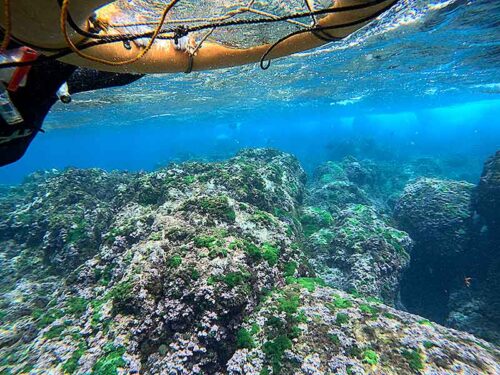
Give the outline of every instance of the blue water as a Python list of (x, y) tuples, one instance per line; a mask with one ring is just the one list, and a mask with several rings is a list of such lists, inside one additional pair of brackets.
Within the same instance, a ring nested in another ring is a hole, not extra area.
[(409, 0), (402, 2), (382, 18), (345, 41), (275, 62), (268, 71), (261, 71), (256, 65), (217, 71), (147, 77), (127, 87), (76, 95), (71, 105), (56, 104), (45, 123), (46, 133), (38, 136), (23, 159), (16, 164), (0, 169), (0, 184), (17, 184), (33, 171), (72, 166), (136, 171), (156, 169), (169, 163), (190, 160), (217, 160), (229, 157), (243, 147), (274, 147), (295, 154), (309, 172), (321, 161), (349, 156), (397, 161), (424, 156), (453, 159), (462, 158), (472, 165), (467, 180), (478, 177), (485, 158), (500, 147), (500, 1), (429, 1)]

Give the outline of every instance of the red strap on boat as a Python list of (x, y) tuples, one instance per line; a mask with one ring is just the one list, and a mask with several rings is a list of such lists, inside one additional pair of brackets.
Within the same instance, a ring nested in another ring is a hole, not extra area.
[[(16, 69), (8, 86), (8, 90), (12, 92), (17, 91), (20, 85), (23, 80), (28, 74), (31, 69), (31, 65), (23, 66)], [(39, 56), (38, 52), (28, 47), (20, 47), (21, 52), (22, 50), (22, 55), (19, 61), (22, 62), (32, 62), (36, 60)]]

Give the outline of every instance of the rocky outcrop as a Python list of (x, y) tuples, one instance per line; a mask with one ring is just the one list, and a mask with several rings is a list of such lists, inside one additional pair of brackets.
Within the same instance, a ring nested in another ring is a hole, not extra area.
[(33, 175), (21, 186), (12, 190), (7, 199), (3, 199), (0, 221), (0, 240), (13, 241), (18, 246), (26, 248), (32, 259), (34, 252), (39, 252), (42, 261), (58, 273), (65, 273), (81, 264), (96, 254), (102, 239), (101, 235), (106, 232), (112, 222), (114, 213), (131, 199), (132, 195), (128, 187), (130, 177), (123, 173), (107, 173), (97, 170), (82, 170), (70, 169), (62, 173), (46, 173)]
[(500, 296), (498, 292), (500, 285), (500, 151), (486, 161), (480, 181), (474, 191), (472, 208), (474, 212), (474, 220), (472, 233), (471, 255), (466, 260), (467, 266), (463, 272), (468, 281), (452, 292), (449, 307), (450, 312), (446, 324), (454, 328), (467, 331), (496, 343), (500, 343)]
[(498, 292), (500, 285), (500, 262), (497, 260), (492, 260), (492, 264), (487, 268), (486, 275), (475, 274), (471, 277), (470, 286), (465, 285), (451, 292), (450, 299), (448, 307), (449, 311), (446, 321), (446, 325), (455, 329), (468, 332), (498, 345), (500, 344), (500, 298)]
[[(467, 251), (470, 241), (471, 209), (471, 196), (474, 185), (462, 182), (424, 178), (407, 185), (402, 196), (396, 205), (394, 215), (401, 229), (409, 233), (412, 239), (417, 242), (413, 253), (417, 256), (423, 256), (431, 258), (442, 258), (448, 261)], [(428, 259), (430, 264), (433, 259)]]
[(464, 282), (464, 273), (465, 261), (469, 255), (471, 239), (470, 233), (471, 225), (471, 196), (474, 186), (468, 183), (445, 180), (423, 178), (411, 183), (406, 187), (400, 199), (396, 205), (394, 215), (399, 228), (407, 232), (414, 241), (410, 267), (403, 279), (401, 289), (402, 302), (408, 310), (427, 317), (437, 322), (444, 323), (448, 313), (448, 301), (450, 292), (455, 289)]
[(484, 222), (487, 226), (484, 230), (488, 230), (492, 236), (495, 236), (500, 242), (500, 151), (497, 151), (497, 153), (486, 161), (479, 183), (475, 191), (474, 198), (474, 208), (479, 215), (483, 218)]
[(412, 242), (406, 233), (392, 228), (373, 207), (358, 204), (350, 205), (335, 216), (330, 226), (319, 230), (310, 236), (308, 241), (309, 247), (310, 261), (319, 275), (331, 285), (347, 291), (354, 290), (364, 295), (381, 299), (387, 303), (394, 305), (399, 299), (399, 284), (403, 271), (408, 265)]
[(416, 316), (399, 311), (375, 302), (343, 293), (326, 287), (316, 286), (309, 280), (300, 280), (295, 284), (275, 292), (247, 319), (238, 333), (238, 349), (227, 364), (227, 373), (232, 375), (283, 374), (381, 374), (394, 375), (427, 374), (495, 374), (500, 371), (499, 352), (494, 346), (467, 334), (448, 329)]
[(347, 158), (339, 163), (329, 162), (319, 166), (315, 172), (306, 202), (307, 206), (302, 209), (300, 218), (307, 241), (308, 254), (315, 271), (331, 285), (346, 291), (353, 290), (365, 295), (380, 299), (393, 306), (399, 301), (399, 284), (402, 273), (409, 263), (409, 252), (411, 248), (411, 241), (407, 234), (392, 228), (387, 218), (383, 213), (382, 204), (376, 200), (371, 192), (378, 190), (377, 186), (378, 176), (372, 163), (367, 162), (361, 163), (352, 158)]
[[(318, 207), (327, 210), (333, 214), (337, 213), (349, 204), (370, 204), (369, 196), (363, 190), (356, 182), (368, 180), (371, 175), (370, 171), (365, 168), (362, 168), (360, 163), (354, 160), (348, 159), (341, 163), (328, 162), (318, 167), (315, 171), (313, 176), (313, 180), (308, 193), (307, 204), (313, 207)], [(351, 178), (356, 180), (352, 182)]]
[[(3, 325), (4, 341), (1, 345), (2, 365), (5, 371), (17, 372), (28, 368), (34, 372), (75, 373), (112, 373), (118, 366), (139, 373), (214, 373), (221, 369), (234, 350), (235, 334), (245, 315), (255, 307), (264, 293), (284, 283), (283, 269), (293, 276), (302, 263), (297, 247), (293, 245), (296, 230), (293, 219), (297, 203), (301, 198), (305, 176), (297, 161), (291, 156), (270, 150), (245, 151), (229, 162), (217, 164), (187, 164), (148, 174), (130, 176), (124, 186), (109, 184), (105, 172), (92, 171), (92, 178), (81, 180), (77, 188), (108, 192), (107, 201), (119, 200), (122, 193), (130, 192), (125, 204), (107, 212), (111, 219), (107, 228), (97, 232), (101, 239), (92, 256), (66, 279), (64, 286), (51, 290), (50, 300), (38, 306), (29, 303), (22, 318), (11, 313), (20, 307), (16, 300), (5, 298)], [(86, 171), (68, 171), (49, 177), (42, 186), (48, 192), (62, 185), (59, 181), (72, 180)], [(65, 208), (74, 213), (86, 198), (83, 193), (80, 199), (65, 200)], [(15, 291), (28, 285), (21, 280), (17, 285), (3, 285)], [(72, 194), (76, 187), (68, 184), (69, 191), (58, 191), (58, 197)], [(96, 201), (94, 205), (84, 206), (91, 212), (102, 209)], [(49, 267), (53, 264), (52, 258), (43, 258), (40, 263)], [(62, 238), (63, 250), (69, 242), (68, 236)], [(16, 208), (7, 217), (16, 217)]]
[[(373, 207), (356, 203), (339, 204), (335, 213), (318, 207), (300, 208), (305, 189), (305, 175), (295, 157), (269, 149), (244, 151), (226, 162), (179, 164), (151, 173), (130, 174), (75, 170), (38, 175), (0, 200), (0, 265), (7, 275), (0, 280), (0, 373), (103, 374), (131, 373), (152, 374), (319, 374), (331, 372), (358, 374), (373, 372), (390, 374), (431, 373), (498, 373), (498, 351), (487, 343), (380, 304), (377, 298), (361, 296), (365, 293), (391, 300), (396, 296), (395, 284), (411, 250), (408, 235), (391, 227), (390, 222)], [(304, 250), (304, 242), (318, 243), (318, 254), (328, 254), (342, 276), (324, 281), (315, 274)], [(327, 281), (340, 283), (345, 277), (357, 290), (348, 295), (325, 285)]]
[(500, 265), (498, 258), (500, 243), (495, 240), (498, 231), (488, 229), (495, 226), (494, 213), (488, 209), (494, 207), (499, 190), (495, 185), (495, 164), (495, 157), (485, 162), (485, 169), (478, 187), (462, 182), (432, 179), (421, 179), (407, 186), (395, 209), (395, 216), (401, 228), (409, 233), (415, 244), (411, 257), (411, 264), (402, 281), (402, 302), (409, 311), (419, 314), (457, 329), (467, 331), (494, 342), (500, 342), (499, 312), (500, 306), (500, 298), (497, 291), (500, 284)]

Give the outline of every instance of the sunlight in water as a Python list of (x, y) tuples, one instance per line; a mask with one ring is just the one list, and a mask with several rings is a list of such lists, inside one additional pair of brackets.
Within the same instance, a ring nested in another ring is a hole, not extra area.
[[(258, 66), (248, 66), (209, 72), (147, 77), (132, 86), (77, 96), (73, 104), (72, 113), (77, 108), (83, 111), (90, 107), (110, 108), (118, 104), (125, 106), (139, 105), (144, 118), (160, 115), (174, 118), (195, 119), (200, 115), (223, 117), (228, 113), (251, 111), (263, 112), (280, 108), (312, 107), (324, 105), (341, 110), (391, 111), (402, 107), (437, 106), (472, 100), (494, 99), (499, 92), (498, 86), (493, 85), (498, 81), (498, 26), (500, 11), (500, 2), (480, 1), (444, 1), (404, 0), (380, 18), (341, 42), (329, 44), (321, 48), (272, 62), (270, 70), (261, 71)], [(65, 106), (56, 106), (55, 113), (71, 111)], [(219, 2), (210, 2), (212, 8), (220, 9)], [(242, 39), (236, 32), (226, 37)], [(138, 2), (133, 2), (135, 14), (143, 13), (137, 11)], [(268, 2), (258, 1), (258, 7)], [(241, 87), (246, 87), (242, 96)]]
[[(39, 58), (26, 77), (27, 85), (15, 93), (0, 86), (0, 374), (108, 375), (129, 374), (229, 375), (412, 374), (500, 374), (500, 82), (500, 0), (402, 0), (368, 24), (358, 9), (325, 20), (345, 32), (346, 17), (362, 28), (342, 41), (273, 61), (267, 71), (257, 64), (188, 74), (140, 75), (103, 72)], [(204, 38), (213, 26), (206, 22), (251, 21), (331, 6), (332, 0), (178, 0), (160, 33), (161, 41), (149, 52), (158, 66), (172, 63), (172, 41)], [(284, 39), (293, 48), (311, 47), (312, 13), (270, 24), (221, 25), (208, 36), (211, 41), (239, 47), (268, 43), (306, 27), (304, 38)], [(120, 0), (97, 11), (96, 24), (127, 34), (151, 31), (163, 8), (173, 0)], [(192, 58), (195, 70), (203, 57), (225, 59), (250, 52), (210, 46), (193, 52), (186, 42), (173, 58)], [(106, 39), (120, 51), (141, 44), (129, 36)], [(373, 0), (335, 0), (339, 5), (374, 4)], [(11, 0), (13, 7), (30, 6), (34, 0)], [(60, 84), (69, 89), (55, 105)], [(9, 124), (18, 109), (23, 121)], [(255, 48), (257, 61), (266, 45)]]
[[(270, 18), (276, 16), (282, 16), (309, 12), (305, 0), (279, 1), (251, 1), (247, 0), (231, 1), (210, 1), (204, 0), (193, 2), (179, 2), (169, 13), (168, 22), (174, 22), (174, 26), (180, 24), (188, 26), (220, 21), (222, 16), (224, 20), (249, 20), (259, 18)], [(228, 45), (242, 47), (247, 47), (274, 41), (294, 31), (301, 29), (299, 25), (308, 26), (312, 19), (308, 16), (297, 20), (293, 24), (284, 22), (262, 25), (256, 25), (234, 26), (230, 28), (221, 28), (213, 31), (209, 39)], [(123, 9), (123, 14), (116, 18), (115, 21), (157, 22), (160, 14), (169, 2), (165, 1), (149, 1), (139, 0), (133, 1), (121, 0), (116, 4)], [(333, 5), (332, 0), (310, 0), (309, 2), (313, 10), (327, 9)], [(202, 38), (208, 30), (203, 32), (193, 33), (196, 39)], [(241, 14), (228, 18), (224, 18), (239, 9)], [(241, 11), (242, 8), (250, 8), (255, 12)], [(178, 20), (190, 20), (178, 24)]]

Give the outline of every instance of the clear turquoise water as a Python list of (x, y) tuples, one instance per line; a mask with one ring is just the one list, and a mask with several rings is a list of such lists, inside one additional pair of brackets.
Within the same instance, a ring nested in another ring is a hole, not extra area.
[(56, 104), (45, 123), (46, 134), (39, 135), (25, 157), (16, 164), (0, 169), (0, 184), (18, 183), (28, 174), (41, 169), (64, 168), (69, 166), (127, 170), (151, 170), (170, 162), (196, 159), (211, 160), (225, 158), (244, 147), (275, 147), (296, 154), (308, 170), (319, 162), (349, 154), (365, 157), (397, 160), (418, 156), (431, 156), (453, 160), (467, 158), (471, 164), (470, 180), (479, 173), (482, 161), (500, 147), (500, 1), (430, 1), (404, 0), (380, 19), (343, 42), (274, 62), (269, 71), (262, 71), (256, 65), (211, 72), (147, 77), (127, 87), (77, 95), (70, 105)]

